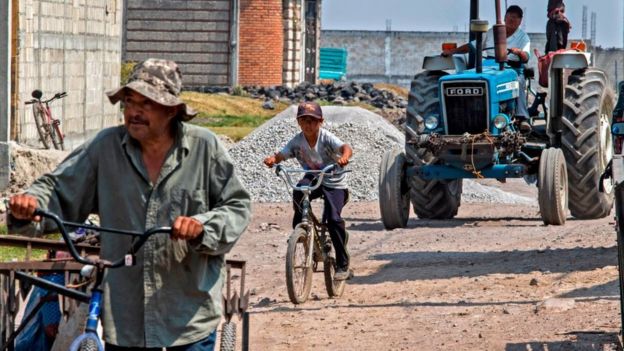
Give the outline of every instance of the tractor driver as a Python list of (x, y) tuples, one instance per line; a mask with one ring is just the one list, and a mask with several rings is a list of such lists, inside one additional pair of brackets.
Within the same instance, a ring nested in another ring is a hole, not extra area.
[[(529, 59), (530, 41), (529, 37), (520, 27), (523, 17), (523, 11), (518, 5), (512, 5), (506, 10), (505, 19), (507, 48), (509, 53), (508, 58), (508, 64), (515, 69), (518, 74), (519, 90), (519, 95), (517, 99), (517, 107), (515, 117), (521, 132), (528, 133), (532, 130), (528, 119), (529, 114), (527, 109), (526, 88), (526, 81), (523, 72), (523, 64), (527, 63)], [(455, 54), (467, 53), (477, 46), (472, 42), (453, 49), (443, 51), (441, 56), (449, 56)], [(484, 48), (487, 48), (485, 58), (494, 57), (494, 42), (493, 31), (491, 28), (486, 34)]]

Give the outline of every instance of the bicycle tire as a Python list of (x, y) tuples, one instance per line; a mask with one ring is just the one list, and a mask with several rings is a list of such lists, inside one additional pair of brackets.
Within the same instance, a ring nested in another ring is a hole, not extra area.
[(78, 349), (80, 351), (98, 351), (98, 346), (94, 340), (92, 339), (85, 339), (80, 345)]
[(51, 139), (56, 150), (64, 150), (64, 141), (63, 136), (60, 130), (60, 122), (55, 123), (51, 124), (48, 125), (51, 129), (50, 133)]
[(50, 135), (49, 129), (47, 128), (48, 124), (46, 123), (44, 113), (45, 115), (44, 109), (41, 103), (33, 103), (33, 113), (37, 130), (39, 135), (39, 138), (43, 145), (45, 149), (49, 149), (50, 145), (48, 139)]
[[(289, 237), (286, 258), (286, 281), (287, 289), (290, 301), (295, 304), (300, 304), (306, 301), (310, 293), (311, 289), (312, 277), (313, 269), (312, 265), (306, 265), (307, 258), (310, 250), (314, 249), (308, 245), (308, 233), (302, 226), (297, 225)], [(298, 276), (296, 270), (298, 266), (301, 271), (301, 277)], [(297, 262), (297, 258), (303, 258), (303, 262)]]
[(220, 351), (236, 351), (236, 324), (233, 322), (228, 322), (223, 324), (220, 345)]
[(324, 272), (325, 284), (328, 295), (330, 298), (339, 297), (343, 295), (346, 280), (337, 281), (334, 279), (335, 267), (335, 260), (332, 256), (328, 256), (324, 261)]

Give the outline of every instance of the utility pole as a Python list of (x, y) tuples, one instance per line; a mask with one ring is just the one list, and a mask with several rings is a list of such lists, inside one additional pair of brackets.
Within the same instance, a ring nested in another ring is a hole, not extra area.
[(595, 12), (592, 12), (591, 15), (591, 27), (590, 31), (591, 41), (592, 48), (596, 47), (596, 24), (597, 16)]
[(588, 9), (586, 5), (583, 5), (582, 12), (582, 38), (583, 40), (587, 39), (587, 15)]

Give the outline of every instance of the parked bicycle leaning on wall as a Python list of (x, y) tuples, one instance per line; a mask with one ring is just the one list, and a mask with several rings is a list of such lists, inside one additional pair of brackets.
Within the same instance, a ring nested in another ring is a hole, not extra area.
[(40, 140), (46, 149), (49, 149), (51, 144), (56, 150), (64, 150), (64, 136), (60, 127), (61, 120), (53, 117), (49, 104), (53, 101), (67, 96), (67, 92), (57, 93), (51, 98), (47, 100), (41, 100), (43, 93), (39, 90), (34, 90), (31, 95), (34, 98), (24, 104), (28, 105), (32, 104), (33, 114), (39, 137)]

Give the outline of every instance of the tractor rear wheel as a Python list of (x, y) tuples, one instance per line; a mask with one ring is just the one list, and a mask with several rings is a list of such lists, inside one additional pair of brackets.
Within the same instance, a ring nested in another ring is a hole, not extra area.
[(411, 189), (410, 196), (416, 215), (422, 219), (451, 219), (458, 213), (458, 209), (461, 203), (461, 196), (463, 183), (463, 179), (449, 180), (425, 180), (417, 176), (410, 178), (410, 187)]
[(556, 148), (549, 148), (541, 152), (538, 177), (538, 200), (540, 211), (544, 224), (549, 225), (561, 225), (565, 223), (567, 211), (568, 193), (568, 183), (565, 159), (561, 150)]
[(439, 91), (439, 86), (438, 82), (441, 77), (449, 73), (442, 71), (426, 71), (416, 75), (411, 83), (406, 112), (406, 146), (405, 144), (406, 155), (413, 161), (419, 160), (430, 161), (431, 157), (424, 149), (418, 149), (408, 141), (424, 131), (424, 121), (427, 116), (434, 114), (440, 116)]
[[(448, 73), (442, 71), (426, 71), (416, 75), (412, 81), (408, 100), (406, 130), (406, 144), (405, 148), (407, 157), (415, 165), (429, 164), (435, 161), (433, 155), (424, 149), (416, 147), (408, 141), (424, 131), (424, 121), (427, 116), (434, 114), (440, 116), (440, 106), (439, 79)], [(424, 219), (450, 219), (456, 215), (461, 202), (462, 184), (462, 179), (452, 180), (425, 180), (415, 175), (409, 181), (411, 202), (418, 217)]]
[(601, 176), (612, 157), (612, 140), (610, 128), (610, 119), (614, 106), (614, 94), (603, 71), (593, 68), (589, 68), (573, 72), (569, 77), (565, 92), (562, 122), (563, 129), (562, 140), (562, 148), (567, 164), (569, 192), (569, 208), (572, 216), (581, 219), (588, 219), (601, 218), (609, 215), (613, 204), (613, 190), (610, 184), (604, 184), (604, 192), (599, 192), (599, 184)]

